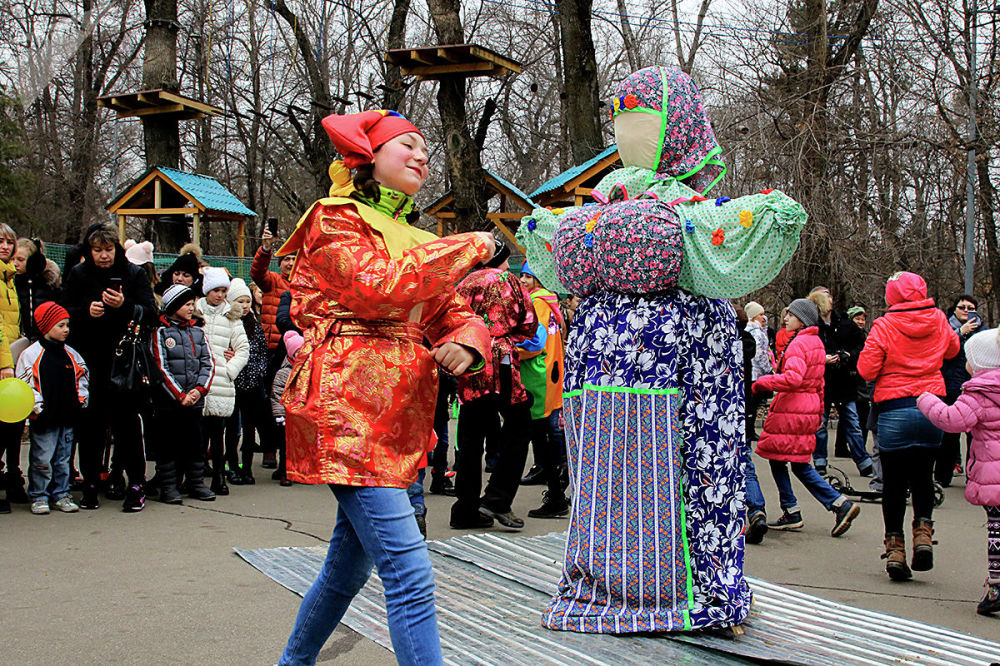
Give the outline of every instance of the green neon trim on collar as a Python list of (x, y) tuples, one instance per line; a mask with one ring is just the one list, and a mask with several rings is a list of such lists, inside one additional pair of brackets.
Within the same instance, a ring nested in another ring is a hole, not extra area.
[(581, 395), (586, 391), (591, 391), (607, 393), (622, 393), (644, 395), (675, 395), (679, 393), (678, 389), (673, 388), (669, 389), (644, 389), (627, 387), (607, 386), (601, 386), (585, 383), (582, 389), (563, 393), (563, 397), (575, 397)]

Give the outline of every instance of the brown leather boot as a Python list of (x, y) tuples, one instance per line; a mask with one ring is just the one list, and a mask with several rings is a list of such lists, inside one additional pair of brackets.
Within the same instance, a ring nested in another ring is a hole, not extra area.
[(911, 569), (906, 565), (905, 548), (905, 542), (903, 534), (897, 533), (893, 534), (886, 534), (884, 540), (886, 551), (880, 558), (886, 559), (886, 570), (891, 580), (896, 581), (902, 581), (909, 580), (912, 576)]
[(915, 518), (912, 525), (913, 543), (913, 553), (911, 566), (914, 571), (926, 571), (933, 568), (933, 521), (922, 518)]

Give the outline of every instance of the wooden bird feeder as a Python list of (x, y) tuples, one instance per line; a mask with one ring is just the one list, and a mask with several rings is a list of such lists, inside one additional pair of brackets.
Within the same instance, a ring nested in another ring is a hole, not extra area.
[(119, 118), (158, 116), (163, 115), (174, 115), (179, 120), (188, 120), (223, 115), (223, 109), (165, 90), (153, 90), (107, 95), (98, 98), (98, 106), (114, 110)]
[(404, 75), (412, 75), (421, 80), (438, 80), (451, 77), (469, 78), (483, 76), (502, 76), (521, 73), (522, 68), (520, 64), (485, 47), (473, 44), (457, 44), (415, 48), (394, 49), (387, 52), (384, 59), (391, 64), (399, 66)]

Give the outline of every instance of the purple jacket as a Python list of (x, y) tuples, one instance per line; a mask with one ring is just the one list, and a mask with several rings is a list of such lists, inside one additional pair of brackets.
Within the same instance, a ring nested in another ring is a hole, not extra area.
[(957, 433), (970, 431), (972, 436), (966, 470), (967, 480), (965, 495), (969, 502), (976, 505), (991, 506), (1000, 505), (1000, 368), (979, 373), (963, 385), (963, 393), (952, 406), (945, 405), (937, 396), (924, 392), (918, 399), (917, 404), (923, 414), (936, 426), (946, 432)]

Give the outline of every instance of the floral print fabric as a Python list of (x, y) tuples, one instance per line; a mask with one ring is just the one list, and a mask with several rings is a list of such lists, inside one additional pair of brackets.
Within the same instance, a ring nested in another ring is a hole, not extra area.
[(463, 403), (490, 395), (501, 395), (500, 378), (500, 365), (506, 362), (511, 366), (512, 375), (510, 404), (519, 404), (527, 400), (527, 393), (521, 380), (519, 358), (516, 345), (534, 336), (538, 323), (531, 297), (513, 273), (487, 268), (473, 272), (459, 283), (457, 290), (475, 314), (481, 317), (489, 330), (492, 354), (485, 358), (485, 367), (481, 372), (464, 374), (458, 378), (458, 394)]
[[(729, 303), (674, 290), (654, 297), (600, 292), (581, 301), (566, 350), (567, 440), (573, 475), (573, 506), (564, 571), (557, 594), (543, 617), (543, 625), (555, 629), (600, 633), (679, 630), (739, 624), (747, 617), (752, 594), (743, 576), (745, 510), (743, 442), (743, 391), (742, 350), (733, 308)], [(661, 557), (650, 559), (648, 550), (655, 545)]]
[(561, 282), (577, 295), (584, 296), (603, 290), (637, 293), (664, 291), (676, 286), (681, 269), (682, 239), (677, 214), (664, 202), (654, 198), (647, 198), (614, 202), (603, 206), (582, 207), (564, 217), (555, 234), (554, 243), (554, 257)]

